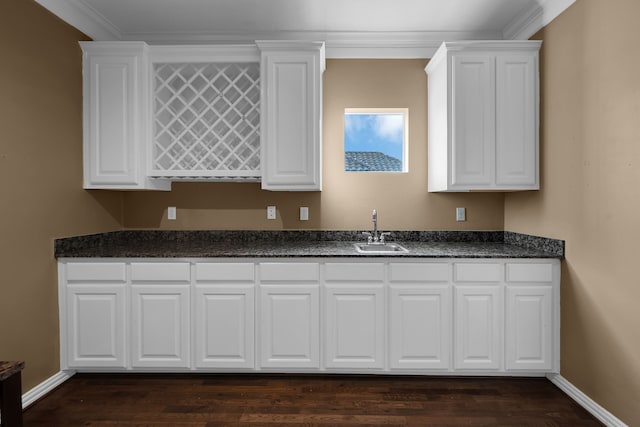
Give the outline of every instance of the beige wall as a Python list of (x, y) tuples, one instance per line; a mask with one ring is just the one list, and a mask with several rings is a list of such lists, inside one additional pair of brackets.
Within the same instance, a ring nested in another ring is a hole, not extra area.
[(542, 190), (536, 193), (508, 194), (505, 203), (505, 229), (566, 239), (566, 257), (562, 272), (562, 319), (561, 374), (601, 405), (630, 425), (640, 426), (640, 278), (637, 269), (640, 235), (640, 56), (638, 52), (640, 4), (637, 0), (579, 0), (535, 37), (544, 40), (541, 55), (541, 98)]
[[(259, 184), (177, 183), (171, 193), (138, 192), (125, 194), (125, 226), (129, 228), (218, 229), (365, 229), (371, 228), (371, 209), (378, 209), (380, 227), (384, 229), (451, 229), (501, 230), (503, 226), (503, 195), (498, 193), (482, 194), (431, 194), (427, 192), (427, 79), (424, 70), (427, 60), (328, 60), (324, 77), (323, 150), (323, 191), (298, 193), (261, 191)], [(409, 174), (372, 173), (344, 173), (343, 132), (344, 109), (350, 107), (398, 107), (409, 108)], [(455, 222), (455, 207), (467, 207), (468, 222)], [(266, 206), (271, 204), (278, 206), (278, 220), (266, 221)], [(179, 218), (175, 221), (166, 221), (166, 206), (177, 206)], [(310, 210), (310, 222), (298, 221), (299, 206), (308, 206)]]
[(0, 283), (0, 360), (26, 360), (26, 366), (23, 376), (23, 391), (27, 390), (59, 371), (58, 317), (56, 263), (53, 254), (53, 238), (121, 228), (122, 195), (116, 193), (83, 191), (81, 187), (81, 114), (81, 54), (77, 41), (84, 38), (82, 34), (62, 22), (30, 0), (1, 0), (0, 5), (0, 50), (2, 57), (0, 72), (0, 258), (2, 276)]

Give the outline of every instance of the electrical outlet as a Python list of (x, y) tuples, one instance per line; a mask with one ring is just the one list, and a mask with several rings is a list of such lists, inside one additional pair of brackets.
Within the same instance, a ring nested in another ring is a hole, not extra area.
[(309, 220), (309, 208), (307, 207), (300, 207), (300, 211), (299, 216), (300, 221), (305, 221)]
[(170, 206), (167, 210), (167, 219), (170, 220), (176, 220), (177, 216), (177, 212), (176, 207)]
[(466, 221), (466, 209), (463, 207), (460, 207), (456, 208), (456, 221)]
[(276, 206), (268, 206), (267, 209), (267, 219), (271, 220), (275, 220), (276, 218)]

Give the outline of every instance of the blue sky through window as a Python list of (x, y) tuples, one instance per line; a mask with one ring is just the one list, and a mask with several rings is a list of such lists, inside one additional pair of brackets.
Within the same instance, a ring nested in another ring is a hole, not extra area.
[(345, 112), (344, 143), (344, 148), (345, 152), (350, 151), (380, 152), (403, 161), (403, 153), (404, 149), (403, 145), (405, 124), (404, 126), (404, 113), (361, 113)]

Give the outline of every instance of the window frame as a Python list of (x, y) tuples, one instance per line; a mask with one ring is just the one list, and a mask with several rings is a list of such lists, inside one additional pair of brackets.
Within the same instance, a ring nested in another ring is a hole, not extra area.
[(401, 114), (403, 118), (402, 135), (402, 158), (400, 160), (402, 164), (401, 170), (396, 170), (392, 171), (386, 170), (371, 170), (363, 171), (347, 170), (345, 163), (344, 168), (344, 172), (352, 172), (391, 173), (409, 173), (409, 108), (399, 107), (351, 108), (344, 108), (343, 123), (343, 160), (346, 156), (347, 151), (345, 146), (346, 142), (346, 115), (368, 115)]

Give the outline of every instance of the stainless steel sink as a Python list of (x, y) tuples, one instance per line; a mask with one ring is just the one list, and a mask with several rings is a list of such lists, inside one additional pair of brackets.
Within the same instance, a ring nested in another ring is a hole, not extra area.
[(354, 243), (355, 248), (358, 253), (367, 254), (392, 254), (405, 253), (409, 251), (399, 244), (395, 243)]

